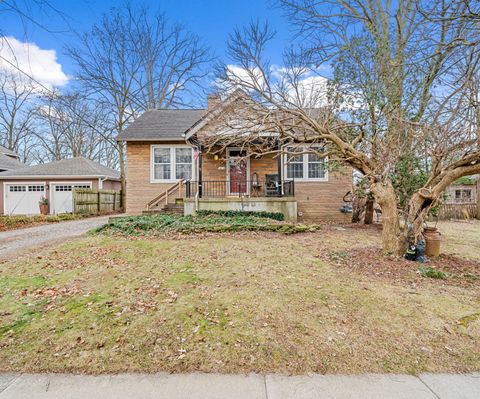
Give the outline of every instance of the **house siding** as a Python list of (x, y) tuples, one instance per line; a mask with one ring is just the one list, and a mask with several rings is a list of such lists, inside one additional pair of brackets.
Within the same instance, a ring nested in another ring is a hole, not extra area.
[(127, 142), (127, 149), (126, 153), (127, 157), (126, 176), (126, 205), (125, 209), (127, 214), (141, 214), (146, 208), (147, 203), (167, 190), (173, 183), (150, 183), (150, 173), (151, 167), (150, 163), (151, 145), (160, 144), (180, 144), (185, 145), (185, 141), (179, 141), (177, 142)]
[(120, 191), (121, 189), (121, 183), (120, 181), (110, 180), (105, 180), (102, 185), (102, 189), (107, 190), (111, 190)]
[(351, 220), (351, 214), (344, 214), (339, 211), (340, 207), (345, 204), (343, 200), (344, 195), (352, 189), (352, 169), (347, 167), (337, 171), (329, 173), (328, 181), (316, 182), (305, 182), (295, 181), (295, 197), (297, 200), (299, 216), (298, 220), (308, 222), (332, 221), (339, 222), (347, 222)]

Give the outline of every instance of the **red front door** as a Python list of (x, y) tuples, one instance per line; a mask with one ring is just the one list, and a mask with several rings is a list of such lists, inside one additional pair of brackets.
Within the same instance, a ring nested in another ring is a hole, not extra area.
[(230, 150), (228, 159), (229, 173), (229, 194), (247, 194), (248, 189), (247, 184), (247, 162), (246, 153), (243, 151), (234, 150)]

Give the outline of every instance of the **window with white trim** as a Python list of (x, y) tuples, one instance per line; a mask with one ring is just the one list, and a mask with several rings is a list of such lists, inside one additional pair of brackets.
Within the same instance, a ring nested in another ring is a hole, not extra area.
[(152, 146), (152, 181), (172, 181), (184, 179), (189, 180), (193, 178), (193, 149), (190, 147), (174, 146), (176, 147), (160, 146)]
[(284, 150), (289, 153), (284, 156), (285, 168), (285, 175), (286, 179), (301, 180), (324, 181), (328, 180), (328, 172), (327, 167), (328, 159), (315, 152), (307, 152), (310, 147), (288, 147)]

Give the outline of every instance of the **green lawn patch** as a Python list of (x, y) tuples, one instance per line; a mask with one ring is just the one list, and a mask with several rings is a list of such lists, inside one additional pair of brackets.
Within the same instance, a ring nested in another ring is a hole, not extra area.
[(432, 267), (428, 266), (423, 266), (418, 269), (421, 276), (436, 279), (447, 279), (447, 273), (437, 270)]

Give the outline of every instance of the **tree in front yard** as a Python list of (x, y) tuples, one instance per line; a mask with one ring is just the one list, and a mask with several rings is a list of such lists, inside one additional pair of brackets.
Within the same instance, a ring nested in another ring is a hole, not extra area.
[[(113, 130), (120, 134), (135, 117), (147, 110), (161, 108), (176, 108), (185, 105), (199, 87), (207, 73), (205, 67), (210, 59), (209, 52), (197, 36), (178, 24), (171, 24), (163, 13), (155, 12), (145, 6), (136, 6), (128, 4), (114, 9), (103, 15), (101, 21), (80, 37), (77, 45), (69, 48), (68, 52), (77, 67), (77, 78), (90, 95), (110, 106), (110, 112), (114, 121)], [(125, 156), (123, 143), (117, 143), (120, 170), (122, 178), (122, 191), (125, 196)]]
[[(448, 2), (443, 1), (401, 0), (395, 2), (283, 0), (280, 4), (298, 29), (298, 41), (284, 53), (283, 66), (274, 66), (266, 56), (268, 46), (275, 35), (266, 24), (254, 23), (244, 29), (238, 29), (231, 35), (228, 45), (229, 62), (218, 67), (218, 79), (221, 89), (230, 93), (238, 88), (249, 96), (243, 96), (243, 104), (225, 113), (224, 123), (228, 133), (214, 140), (215, 145), (221, 140), (242, 142), (262, 152), (283, 151), (289, 156), (295, 157), (295, 143), (328, 159), (331, 164), (337, 160), (358, 170), (364, 175), (383, 214), (383, 247), (386, 252), (402, 253), (407, 238), (416, 241), (422, 230), (423, 221), (449, 184), (460, 177), (480, 173), (480, 157), (477, 113), (475, 109), (478, 97), (474, 82), (479, 70), (478, 12), (480, 5), (459, 0)], [(400, 219), (404, 215), (408, 228), (402, 229)], [(277, 132), (272, 141), (267, 132)], [(258, 133), (265, 133), (260, 144)], [(330, 79), (320, 76), (325, 70)], [(398, 211), (403, 204), (406, 212)]]

